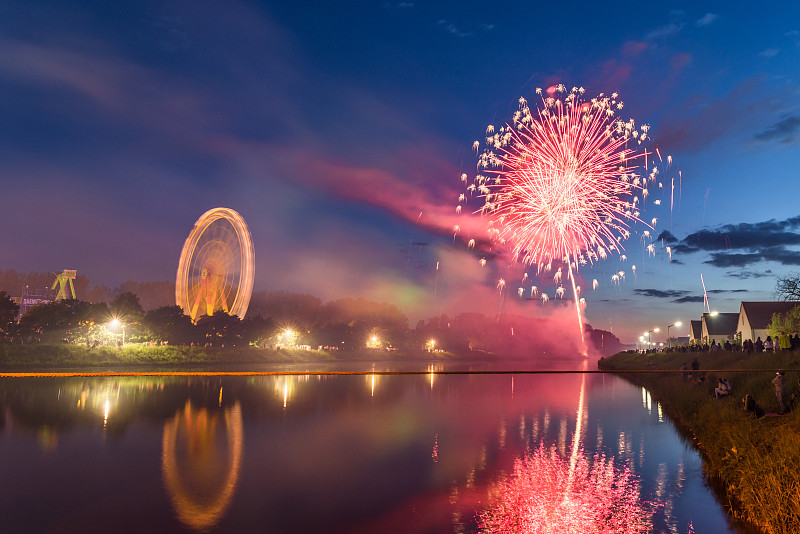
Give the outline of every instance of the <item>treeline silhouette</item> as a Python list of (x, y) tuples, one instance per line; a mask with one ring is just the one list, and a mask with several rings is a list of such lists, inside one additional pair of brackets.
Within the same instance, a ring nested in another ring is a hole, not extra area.
[[(244, 321), (219, 311), (211, 317), (202, 317), (194, 324), (175, 303), (174, 282), (140, 282), (128, 281), (113, 289), (103, 286), (91, 287), (87, 279), (79, 275), (74, 282), (77, 298), (40, 305), (28, 311), (17, 324), (0, 325), (0, 339), (25, 341), (68, 341), (91, 344), (121, 341), (121, 326), (112, 327), (110, 321), (116, 317), (125, 328), (126, 341), (188, 344), (280, 346), (297, 345), (334, 350), (353, 350), (365, 347), (406, 350), (445, 350), (457, 352), (486, 352), (517, 356), (574, 354), (577, 349), (573, 324), (550, 318), (534, 318), (512, 315), (488, 316), (476, 313), (463, 313), (452, 316), (443, 315), (420, 321), (411, 329), (407, 318), (394, 304), (373, 302), (362, 298), (345, 298), (324, 302), (316, 296), (282, 291), (254, 291)], [(23, 288), (50, 288), (56, 276), (51, 273), (21, 273), (0, 270), (0, 291), (5, 291), (9, 308), (11, 296), (19, 296)], [(600, 354), (614, 354), (624, 348), (612, 333), (585, 326), (586, 341)]]

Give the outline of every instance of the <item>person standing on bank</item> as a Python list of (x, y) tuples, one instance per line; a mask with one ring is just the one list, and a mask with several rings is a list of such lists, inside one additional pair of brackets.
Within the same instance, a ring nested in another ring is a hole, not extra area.
[(775, 377), (772, 381), (775, 387), (775, 392), (780, 406), (780, 410), (779, 414), (785, 413), (785, 406), (783, 400), (783, 395), (785, 387), (784, 371), (781, 370), (777, 372)]
[(778, 339), (778, 343), (781, 350), (791, 350), (792, 347), (790, 337), (784, 332), (786, 331), (781, 331)]

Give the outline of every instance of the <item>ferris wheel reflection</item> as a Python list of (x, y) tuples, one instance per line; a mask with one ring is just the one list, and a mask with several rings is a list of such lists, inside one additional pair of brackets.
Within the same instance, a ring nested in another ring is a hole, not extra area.
[(243, 428), (241, 408), (238, 402), (222, 412), (201, 408), (194, 408), (188, 400), (182, 411), (178, 411), (173, 418), (165, 421), (162, 445), (162, 472), (165, 486), (173, 504), (178, 519), (190, 528), (202, 531), (209, 529), (219, 522), (227, 510), (238, 482), (243, 446)]

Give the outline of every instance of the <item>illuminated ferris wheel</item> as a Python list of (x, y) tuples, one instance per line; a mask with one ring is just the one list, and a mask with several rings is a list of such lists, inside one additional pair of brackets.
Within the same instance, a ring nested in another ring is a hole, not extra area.
[(202, 314), (210, 316), (220, 309), (229, 314), (244, 318), (248, 308), (254, 280), (254, 250), (249, 229), (240, 214), (229, 208), (215, 208), (206, 212), (198, 219), (184, 245), (180, 257), (176, 281), (176, 302), (195, 323)]

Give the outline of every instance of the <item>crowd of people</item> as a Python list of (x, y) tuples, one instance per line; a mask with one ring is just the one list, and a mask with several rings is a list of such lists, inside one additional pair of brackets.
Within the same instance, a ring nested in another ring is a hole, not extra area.
[(795, 333), (791, 335), (782, 332), (773, 338), (771, 335), (767, 335), (764, 341), (758, 335), (756, 341), (750, 339), (744, 340), (741, 344), (730, 340), (726, 340), (720, 343), (713, 339), (709, 342), (688, 344), (646, 350), (645, 353), (668, 352), (677, 352), (690, 353), (723, 351), (742, 351), (748, 354), (768, 352), (772, 352), (780, 350), (796, 350), (800, 349), (800, 333)]
[[(773, 385), (775, 394), (779, 405), (779, 411), (776, 415), (782, 415), (796, 407), (800, 401), (800, 390), (792, 395), (785, 401), (784, 397), (786, 389), (785, 371), (779, 370), (771, 381)], [(700, 373), (698, 358), (693, 358), (690, 368), (684, 361), (680, 368), (683, 380), (695, 382), (701, 386), (706, 384), (706, 378), (705, 373)], [(733, 389), (729, 380), (725, 377), (719, 377), (713, 393), (715, 399), (721, 399), (730, 395)], [(742, 401), (744, 410), (758, 417), (762, 417), (765, 413), (750, 394), (746, 394)], [(797, 386), (800, 387), (800, 380), (798, 380)]]

